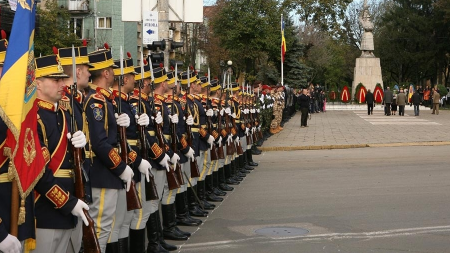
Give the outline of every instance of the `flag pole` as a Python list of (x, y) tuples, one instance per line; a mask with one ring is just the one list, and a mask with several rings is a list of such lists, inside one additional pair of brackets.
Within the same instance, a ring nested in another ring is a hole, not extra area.
[(281, 85), (284, 86), (284, 82), (283, 65), (284, 61), (283, 54), (283, 35), (284, 37), (283, 30), (283, 14), (281, 14), (281, 20), (280, 25), (282, 38), (280, 39), (282, 40), (281, 43), (280, 51), (281, 57)]

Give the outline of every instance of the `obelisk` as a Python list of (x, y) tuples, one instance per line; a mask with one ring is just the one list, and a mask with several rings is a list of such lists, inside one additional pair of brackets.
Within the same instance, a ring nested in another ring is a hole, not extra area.
[(352, 97), (353, 99), (356, 91), (357, 84), (361, 83), (365, 86), (367, 90), (371, 90), (373, 92), (375, 88), (377, 83), (380, 83), (383, 88), (382, 74), (381, 72), (380, 59), (373, 54), (374, 49), (373, 32), (373, 25), (370, 14), (368, 9), (367, 0), (364, 0), (364, 5), (359, 20), (364, 30), (361, 40), (360, 50), (362, 51), (361, 55), (356, 59), (356, 63), (354, 71), (354, 79), (352, 85)]

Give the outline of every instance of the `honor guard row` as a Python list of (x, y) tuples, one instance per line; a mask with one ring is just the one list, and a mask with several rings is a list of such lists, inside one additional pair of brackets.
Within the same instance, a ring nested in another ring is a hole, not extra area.
[[(78, 47), (54, 49), (54, 55), (35, 58), (38, 114), (38, 134), (47, 162), (46, 169), (34, 188), (36, 192), (23, 201), (27, 212), (17, 238), (8, 234), (9, 207), (0, 207), (0, 250), (4, 252), (21, 252), (21, 248), (28, 252), (79, 252), (82, 247), (85, 252), (164, 252), (176, 250), (177, 246), (166, 243), (165, 239), (176, 240), (187, 240), (192, 234), (181, 230), (178, 226), (199, 226), (203, 220), (192, 217), (206, 217), (216, 206), (212, 202), (221, 202), (227, 191), (233, 191), (232, 185), (238, 185), (258, 164), (252, 161), (252, 147), (263, 140), (263, 116), (260, 110), (259, 85), (255, 86), (252, 93), (249, 86), (241, 88), (235, 83), (222, 83), (209, 77), (200, 77), (192, 70), (182, 71), (172, 70), (168, 72), (163, 66), (153, 69), (151, 64), (143, 61), (140, 66), (134, 66), (130, 55), (113, 61), (109, 47), (88, 54), (86, 45)], [(1, 167), (0, 182), (2, 203), (10, 203), (11, 184), (8, 178), (8, 160), (1, 151), (0, 162)], [(7, 127), (4, 122), (0, 122), (0, 142), (3, 148)]]

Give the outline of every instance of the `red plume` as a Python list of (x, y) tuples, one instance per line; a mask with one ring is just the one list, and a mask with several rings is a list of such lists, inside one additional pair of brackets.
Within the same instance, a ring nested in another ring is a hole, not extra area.
[(208, 75), (208, 73), (205, 73), (206, 78)]
[(130, 58), (131, 58), (131, 53), (129, 52), (127, 52), (127, 57)]
[(172, 66), (170, 67), (172, 71), (174, 71), (174, 67)]
[(53, 47), (53, 52), (56, 56), (58, 54), (58, 50), (54, 45)]
[(193, 70), (194, 69), (193, 66), (189, 66), (190, 70)]
[(144, 59), (143, 61), (144, 65), (147, 65), (149, 63)]
[(218, 77), (214, 77), (215, 80), (218, 80)]
[(83, 46), (87, 46), (87, 40), (85, 39), (83, 39), (82, 44)]
[(160, 62), (159, 67), (163, 68), (164, 66), (162, 62), (161, 64)]
[(6, 39), (6, 32), (3, 30), (1, 30), (1, 37), (2, 39)]
[(109, 47), (108, 43), (104, 43), (104, 49), (109, 49)]

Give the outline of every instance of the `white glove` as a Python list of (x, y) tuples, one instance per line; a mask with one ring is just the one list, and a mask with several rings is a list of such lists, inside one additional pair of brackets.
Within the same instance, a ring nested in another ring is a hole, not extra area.
[(71, 140), (72, 145), (76, 148), (83, 148), (86, 144), (86, 138), (83, 132), (79, 131), (78, 131), (74, 133), (72, 137), (70, 133), (67, 133), (67, 138)]
[(178, 114), (174, 114), (173, 116), (169, 116), (170, 119), (172, 123), (177, 124), (179, 121)]
[(236, 114), (234, 113), (230, 115), (235, 119), (236, 118)]
[(222, 136), (219, 136), (218, 145), (218, 147), (221, 147), (222, 145)]
[(0, 243), (0, 251), (6, 253), (18, 253), (22, 252), (22, 246), (20, 242), (16, 237), (9, 234), (8, 234), (6, 238), (1, 242)]
[(264, 105), (263, 104), (262, 109), (265, 109), (267, 107)]
[(245, 129), (245, 135), (248, 136), (249, 134), (249, 129), (247, 126)]
[(249, 109), (244, 109), (244, 113), (247, 114), (249, 114)]
[(258, 131), (261, 131), (261, 125), (258, 126)]
[(225, 114), (226, 112), (229, 116), (231, 113), (231, 109), (229, 107), (225, 109)]
[(151, 173), (150, 171), (152, 167), (150, 163), (147, 160), (143, 159), (142, 160), (140, 164), (139, 163), (138, 170), (139, 170), (141, 174), (145, 175), (147, 182), (149, 182), (149, 178)]
[(260, 109), (258, 109), (260, 108), (256, 109), (256, 112), (260, 113)]
[(130, 188), (131, 184), (131, 181), (134, 175), (134, 173), (132, 169), (127, 165), (126, 168), (123, 173), (119, 176), (122, 181), (126, 183), (126, 191), (128, 192)]
[(211, 135), (210, 135), (207, 141), (208, 144), (210, 144), (210, 149), (212, 149), (214, 140), (214, 137)]
[(156, 117), (155, 119), (152, 115), (152, 120), (154, 120), (156, 124), (161, 124), (163, 121), (163, 119), (161, 115), (161, 112), (158, 112)]
[(192, 126), (194, 124), (194, 120), (192, 116), (193, 115), (189, 115), (187, 119), (186, 120), (186, 124), (190, 126)]
[(240, 140), (239, 136), (237, 136), (235, 140), (236, 145), (238, 145)]
[(164, 158), (158, 163), (165, 168), (166, 168), (167, 171), (170, 172), (169, 164), (168, 163), (170, 159), (170, 157), (166, 154), (165, 154)]
[(232, 135), (230, 135), (232, 134), (228, 135), (227, 141), (228, 145), (230, 145), (232, 141)]
[(175, 153), (174, 153), (171, 159), (170, 160), (173, 165), (174, 169), (175, 170), (176, 170), (176, 166), (178, 162), (180, 159), (179, 155)]
[(252, 127), (251, 132), (252, 130), (252, 134), (254, 134), (256, 130), (256, 127)]
[(146, 113), (142, 113), (144, 114), (138, 115), (140, 116), (136, 115), (135, 116), (137, 124), (139, 124), (141, 126), (148, 126), (149, 124), (149, 118), (147, 114)]
[(117, 125), (124, 127), (128, 127), (130, 124), (130, 120), (129, 116), (125, 113), (123, 113), (120, 115), (119, 116), (116, 112), (115, 114)]
[(209, 117), (214, 115), (214, 113), (212, 109), (208, 109), (206, 112), (206, 116), (208, 116)]
[(194, 154), (195, 156), (195, 152), (194, 151), (190, 146), (189, 150), (185, 155), (186, 157), (192, 161), (195, 159)]
[(86, 226), (90, 225), (89, 224), (87, 219), (83, 211), (83, 209), (85, 210), (89, 210), (89, 206), (83, 201), (78, 199), (76, 206), (72, 209), (71, 213), (75, 216), (80, 217), (83, 221)]
[(255, 109), (250, 109), (250, 111), (251, 113), (255, 113)]
[(225, 111), (226, 110), (222, 108), (220, 111), (220, 115), (223, 116)]
[(262, 95), (260, 98), (261, 103), (264, 103), (264, 99)]

